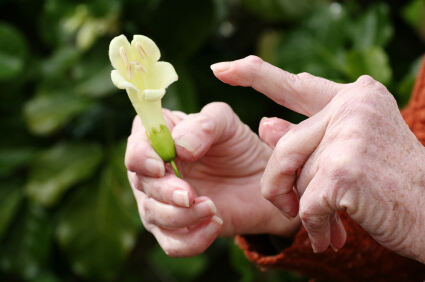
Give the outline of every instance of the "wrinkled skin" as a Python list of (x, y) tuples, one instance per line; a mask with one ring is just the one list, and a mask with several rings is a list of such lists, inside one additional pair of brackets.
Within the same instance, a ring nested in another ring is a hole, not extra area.
[[(251, 86), (280, 104), (310, 117), (296, 126), (278, 118), (262, 122), (259, 133), (278, 144), (269, 161), (262, 179), (262, 194), (288, 216), (299, 215), (309, 235), (314, 252), (323, 252), (330, 245), (337, 250), (345, 244), (346, 233), (335, 211), (344, 210), (380, 243), (393, 251), (425, 263), (425, 171), (425, 155), (424, 148), (405, 124), (393, 97), (383, 85), (368, 76), (361, 76), (355, 83), (339, 84), (305, 73), (293, 75), (265, 63), (255, 56), (219, 66), (215, 73), (218, 78), (232, 85)], [(274, 124), (286, 129), (287, 133), (274, 129)], [(295, 186), (300, 198), (299, 203), (293, 188)], [(300, 175), (296, 178), (296, 173), (300, 168)]]
[[(425, 263), (425, 149), (409, 129), (401, 117), (395, 100), (385, 87), (368, 76), (362, 76), (355, 83), (339, 84), (304, 73), (296, 75), (283, 71), (253, 56), (241, 60), (217, 64), (211, 67), (218, 78), (227, 84), (252, 87), (281, 105), (305, 115), (309, 118), (297, 125), (277, 118), (263, 119), (260, 124), (260, 137), (271, 147), (275, 147), (272, 153), (244, 126), (229, 121), (220, 132), (229, 132), (225, 142), (204, 142), (200, 149), (204, 157), (189, 157), (189, 152), (177, 144), (177, 150), (184, 173), (184, 178), (198, 194), (210, 197), (217, 207), (217, 214), (223, 218), (223, 225), (214, 217), (189, 231), (179, 231), (179, 240), (166, 233), (155, 232), (155, 228), (150, 228), (163, 248), (172, 255), (191, 255), (203, 251), (217, 234), (226, 235), (246, 233), (265, 233), (290, 235), (297, 226), (298, 217), (291, 221), (282, 218), (278, 210), (290, 218), (298, 215), (307, 231), (315, 252), (322, 252), (330, 246), (336, 249), (342, 248), (346, 238), (346, 233), (335, 211), (344, 210), (380, 243), (393, 251)], [(137, 183), (144, 179), (141, 167), (150, 148), (137, 137), (137, 145), (131, 138), (142, 131), (135, 123), (127, 152), (127, 165), (133, 187), (140, 188)], [(206, 230), (211, 223), (217, 223), (218, 230), (204, 245), (193, 248), (181, 243), (181, 238), (190, 237), (193, 230)], [(202, 128), (184, 121), (191, 118), (179, 113), (174, 122), (173, 136), (196, 134), (206, 134)], [(144, 223), (149, 228), (162, 213), (159, 208), (147, 215), (145, 206), (148, 198), (134, 188)], [(151, 178), (150, 186), (156, 183), (157, 198), (166, 197), (162, 191), (172, 188), (171, 183), (160, 183), (166, 178)], [(169, 214), (163, 217), (163, 223), (175, 223), (183, 214)], [(276, 209), (270, 208), (257, 194), (260, 185), (262, 194)], [(237, 139), (242, 134), (254, 137)], [(216, 125), (204, 127), (217, 130)], [(232, 119), (221, 114), (221, 118)], [(218, 119), (211, 115), (209, 120)], [(209, 139), (218, 140), (210, 135)], [(208, 158), (210, 151), (213, 157)]]
[[(176, 177), (168, 163), (164, 168), (164, 163), (150, 146), (139, 118), (135, 118), (131, 135), (128, 141), (126, 156), (126, 164), (130, 181), (137, 201), (144, 227), (153, 234), (165, 252), (171, 256), (191, 256), (202, 252), (219, 236), (252, 233), (266, 233), (287, 236), (291, 235), (299, 228), (299, 219), (287, 219), (268, 201), (263, 198), (260, 189), (260, 180), (272, 151), (269, 147), (260, 140), (247, 126), (243, 124), (228, 105), (223, 103), (211, 103), (204, 107), (200, 113), (188, 115), (180, 112), (163, 111), (176, 143), (177, 156), (177, 165), (183, 176), (183, 180)], [(187, 200), (183, 197), (187, 192)], [(176, 190), (178, 196), (174, 196)]]

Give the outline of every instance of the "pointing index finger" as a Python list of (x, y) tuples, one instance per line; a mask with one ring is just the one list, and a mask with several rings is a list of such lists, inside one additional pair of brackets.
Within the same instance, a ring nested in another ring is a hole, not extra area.
[(278, 68), (270, 64), (255, 56), (247, 56), (249, 57), (234, 61), (215, 64), (211, 66), (215, 76), (225, 83), (235, 86), (249, 86), (264, 94), (279, 104), (304, 115), (311, 116), (322, 109), (345, 85), (333, 82), (307, 73), (293, 74)]

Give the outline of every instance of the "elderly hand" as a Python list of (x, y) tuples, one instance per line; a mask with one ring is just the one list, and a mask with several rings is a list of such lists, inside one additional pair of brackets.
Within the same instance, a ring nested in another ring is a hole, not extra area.
[(231, 85), (250, 86), (263, 93), (281, 105), (310, 117), (297, 125), (276, 118), (263, 120), (260, 125), (260, 134), (265, 142), (275, 147), (262, 179), (262, 194), (285, 214), (291, 217), (299, 214), (315, 252), (323, 252), (330, 245), (337, 250), (345, 244), (346, 233), (335, 211), (344, 210), (382, 245), (403, 255), (425, 263), (425, 159), (424, 148), (405, 124), (393, 97), (383, 85), (368, 76), (362, 76), (354, 83), (340, 84), (305, 73), (294, 75), (266, 63), (254, 55), (238, 61), (221, 63), (212, 66), (215, 74), (220, 80)]
[(214, 240), (217, 236), (252, 233), (265, 233), (289, 236), (300, 226), (299, 219), (289, 220), (279, 213), (277, 208), (263, 198), (260, 191), (260, 180), (271, 154), (272, 150), (259, 139), (247, 126), (242, 123), (229, 106), (223, 103), (211, 103), (203, 108), (200, 113), (188, 115), (178, 112), (165, 111), (164, 113), (176, 144), (177, 156), (177, 164), (184, 179), (177, 178), (168, 165), (165, 166), (161, 159), (151, 147), (139, 118), (135, 118), (131, 135), (128, 140), (126, 155), (126, 163), (129, 179), (138, 204), (140, 214), (145, 228), (153, 234), (165, 252), (171, 256), (190, 256), (203, 252)]

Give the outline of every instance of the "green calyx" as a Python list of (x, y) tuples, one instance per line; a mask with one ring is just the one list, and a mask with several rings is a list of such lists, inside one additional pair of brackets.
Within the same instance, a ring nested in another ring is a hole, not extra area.
[(157, 128), (153, 128), (148, 132), (146, 132), (147, 136), (149, 139), (153, 148), (158, 154), (164, 162), (170, 162), (174, 160), (176, 156), (176, 152), (174, 142), (172, 138), (171, 133), (167, 126), (162, 123), (159, 127), (159, 131)]

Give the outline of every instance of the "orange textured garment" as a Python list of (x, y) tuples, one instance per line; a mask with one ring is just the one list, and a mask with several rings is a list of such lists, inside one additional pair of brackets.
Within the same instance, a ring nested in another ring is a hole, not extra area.
[[(425, 281), (425, 265), (410, 259), (401, 256), (381, 246), (373, 239), (354, 221), (344, 212), (339, 212), (347, 233), (347, 240), (345, 246), (336, 253), (330, 249), (320, 254), (313, 253), (308, 236), (304, 228), (300, 229), (291, 243), (287, 246), (278, 249), (269, 235), (248, 235), (236, 237), (236, 242), (243, 250), (248, 259), (259, 265), (262, 269), (277, 268), (295, 271), (313, 278), (339, 281)], [(424, 60), (408, 105), (402, 112), (404, 119), (421, 143), (425, 145), (425, 60)]]

